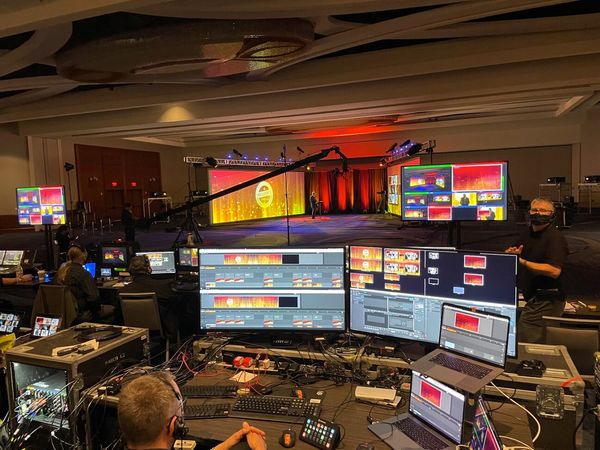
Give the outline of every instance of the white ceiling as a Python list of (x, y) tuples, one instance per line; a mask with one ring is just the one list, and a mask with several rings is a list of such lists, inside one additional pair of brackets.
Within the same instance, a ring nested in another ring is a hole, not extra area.
[(580, 113), (599, 102), (600, 78), (600, 5), (593, 1), (542, 0), (302, 0), (159, 1), (155, 0), (49, 0), (43, 1), (4, 1), (0, 12), (0, 123), (16, 125), (22, 135), (120, 138), (177, 147), (196, 147), (210, 144), (278, 140), (377, 133), (433, 127), (559, 117)]

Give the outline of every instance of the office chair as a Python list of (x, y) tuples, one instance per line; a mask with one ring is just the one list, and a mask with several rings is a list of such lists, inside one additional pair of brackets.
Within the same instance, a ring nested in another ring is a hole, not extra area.
[(31, 318), (31, 325), (33, 328), (33, 322), (37, 314), (48, 314), (60, 316), (65, 329), (69, 327), (78, 319), (79, 314), (77, 301), (73, 295), (69, 287), (57, 285), (48, 285), (44, 284), (40, 286), (33, 303)]
[(546, 332), (546, 344), (557, 345), (564, 345), (567, 349), (579, 373), (585, 381), (593, 382), (594, 370), (594, 352), (600, 351), (600, 320), (574, 319), (559, 317), (543, 316)]
[(148, 292), (146, 293), (119, 293), (124, 325), (134, 327), (147, 328), (150, 332), (154, 331), (159, 333), (161, 340), (166, 342), (165, 352), (167, 362), (170, 358), (170, 344), (168, 335), (164, 332), (160, 315), (157, 298), (155, 292)]

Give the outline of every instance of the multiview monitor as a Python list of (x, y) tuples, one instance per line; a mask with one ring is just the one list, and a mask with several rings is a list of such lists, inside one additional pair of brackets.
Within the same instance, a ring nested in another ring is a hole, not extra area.
[(17, 204), (17, 209), (19, 225), (27, 226), (34, 225), (60, 225), (66, 223), (66, 206), (64, 186), (39, 186), (37, 187), (27, 187), (17, 188), (16, 192)]
[(149, 260), (151, 269), (153, 274), (162, 275), (171, 274), (175, 274), (175, 255), (173, 251), (165, 251), (161, 252), (159, 251), (157, 252), (137, 252), (136, 255), (139, 256), (147, 256)]
[(503, 162), (471, 163), (427, 165), (402, 167), (401, 183), (402, 193), (402, 220), (439, 221), (498, 221), (507, 220), (507, 190), (508, 164)]
[(198, 249), (200, 280), (200, 329), (205, 330), (238, 330), (345, 331), (345, 300), (344, 269), (345, 257), (344, 248), (289, 248), (238, 249)]
[(517, 345), (516, 328), (517, 296), (516, 280), (517, 266), (517, 256), (503, 253), (409, 248), (351, 246), (349, 252), (350, 301), (349, 306), (350, 329), (355, 332), (375, 334), (383, 337), (398, 338), (428, 343), (438, 343), (442, 310), (442, 305), (446, 303), (509, 317), (510, 323), (507, 355), (515, 358)]

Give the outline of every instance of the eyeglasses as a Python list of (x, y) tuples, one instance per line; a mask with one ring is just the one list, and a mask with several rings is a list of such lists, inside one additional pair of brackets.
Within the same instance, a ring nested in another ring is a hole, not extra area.
[(536, 208), (533, 208), (528, 211), (531, 213), (550, 213), (554, 212), (552, 210)]

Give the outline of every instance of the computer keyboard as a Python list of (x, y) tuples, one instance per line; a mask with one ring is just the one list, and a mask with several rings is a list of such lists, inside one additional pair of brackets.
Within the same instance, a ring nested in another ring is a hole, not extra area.
[(236, 397), (238, 389), (238, 385), (231, 384), (223, 385), (190, 385), (188, 384), (180, 387), (181, 394), (185, 397), (190, 398), (208, 398), (231, 397)]
[(292, 397), (274, 396), (247, 396), (238, 398), (229, 413), (229, 417), (249, 419), (261, 419), (278, 422), (293, 423), (298, 423), (308, 416), (315, 417), (319, 417), (321, 410), (320, 406), (309, 403), (309, 401)]
[(185, 404), (184, 409), (184, 417), (190, 419), (205, 419), (229, 417), (229, 412), (232, 405), (231, 403), (221, 403), (217, 404), (201, 404), (193, 405)]
[(441, 450), (449, 446), (447, 444), (439, 439), (433, 434), (421, 425), (409, 417), (393, 422), (393, 425), (412, 440), (421, 446), (424, 450)]
[(452, 370), (471, 376), (478, 379), (482, 379), (491, 372), (491, 369), (484, 367), (461, 358), (455, 357), (445, 353), (439, 353), (429, 360), (430, 361)]

